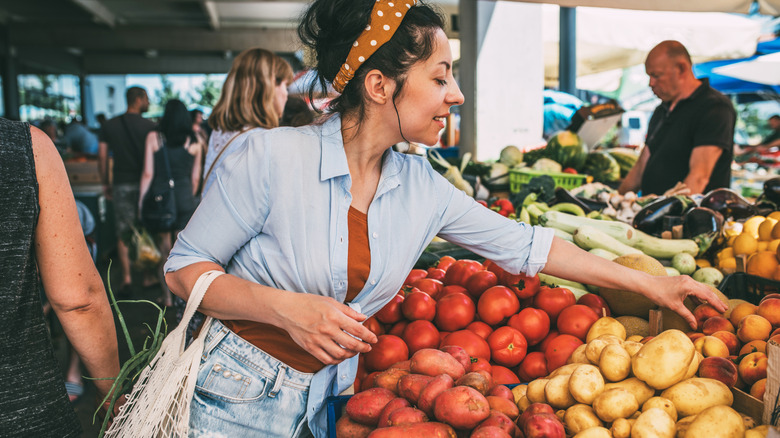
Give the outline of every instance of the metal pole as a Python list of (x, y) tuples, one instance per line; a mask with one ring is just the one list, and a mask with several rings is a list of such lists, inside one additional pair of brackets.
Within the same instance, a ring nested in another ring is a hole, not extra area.
[(576, 94), (576, 78), (577, 74), (576, 69), (576, 8), (560, 7), (560, 27), (559, 50), (559, 90), (565, 92), (572, 94)]
[(4, 117), (11, 120), (20, 120), (19, 107), (19, 89), (17, 79), (17, 68), (16, 49), (10, 43), (10, 36), (7, 26), (4, 30), (4, 57), (2, 71), (2, 85), (3, 101), (5, 112)]

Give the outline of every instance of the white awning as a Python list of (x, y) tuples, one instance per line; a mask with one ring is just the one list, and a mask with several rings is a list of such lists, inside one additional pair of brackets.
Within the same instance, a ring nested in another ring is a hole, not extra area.
[[(628, 0), (511, 0), (532, 3), (542, 3), (555, 4), (565, 7), (592, 7), (652, 11), (704, 12), (717, 12), (748, 13), (753, 0), (747, 0)], [(776, 16), (780, 14), (780, 0), (759, 0), (759, 13)]]
[(758, 57), (752, 60), (740, 62), (712, 69), (715, 73), (728, 76), (747, 81), (769, 85), (780, 85), (780, 52), (769, 54)]

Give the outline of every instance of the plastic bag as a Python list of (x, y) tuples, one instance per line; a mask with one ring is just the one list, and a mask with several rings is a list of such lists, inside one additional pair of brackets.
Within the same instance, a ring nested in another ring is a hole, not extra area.
[(161, 254), (153, 239), (146, 229), (142, 227), (139, 229), (135, 227), (131, 227), (132, 233), (131, 242), (131, 246), (133, 250), (132, 259), (133, 267), (139, 270), (150, 270), (155, 269), (161, 260)]

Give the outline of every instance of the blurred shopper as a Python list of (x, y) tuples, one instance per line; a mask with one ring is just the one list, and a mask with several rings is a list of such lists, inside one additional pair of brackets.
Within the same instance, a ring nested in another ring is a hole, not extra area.
[[(202, 145), (192, 129), (192, 121), (185, 105), (179, 100), (173, 99), (167, 102), (158, 130), (150, 131), (145, 140), (144, 165), (140, 185), (139, 210), (141, 203), (154, 180), (165, 184), (169, 183), (164, 179), (153, 180), (156, 173), (163, 175), (167, 172), (163, 148), (166, 148), (171, 176), (174, 182), (176, 205), (176, 223), (171, 230), (149, 230), (156, 233), (158, 244), (162, 257), (157, 273), (162, 280), (162, 265), (165, 261), (178, 232), (184, 228), (197, 207), (196, 191), (200, 182)], [(170, 292), (165, 283), (161, 281), (163, 292), (161, 303), (169, 307), (173, 305)]]
[(235, 59), (225, 81), (218, 101), (208, 119), (209, 125), (213, 128), (204, 165), (204, 177), (203, 194), (205, 194), (213, 181), (213, 172), (228, 155), (241, 148), (250, 132), (278, 127), (287, 98), (287, 88), (293, 79), (292, 69), (288, 62), (269, 51), (259, 48), (242, 51)]
[(63, 143), (70, 151), (80, 153), (94, 155), (98, 155), (99, 143), (98, 136), (89, 130), (84, 124), (80, 118), (74, 118), (69, 125), (65, 128), (65, 132), (63, 138)]
[(764, 148), (780, 147), (780, 115), (774, 115), (769, 118), (768, 123), (772, 131), (768, 136), (764, 138), (760, 146)]
[[(0, 405), (0, 435), (18, 437), (76, 437), (80, 435), (80, 425), (68, 398), (60, 367), (56, 362), (41, 310), (39, 275), (47, 298), (58, 318), (70, 343), (81, 358), (89, 374), (96, 378), (110, 378), (118, 375), (119, 367), (115, 326), (103, 284), (87, 248), (74, 199), (62, 161), (52, 142), (43, 132), (24, 123), (0, 119), (0, 200), (3, 206), (0, 218), (0, 295)], [(110, 391), (113, 380), (94, 380), (100, 399)]]
[(59, 128), (56, 121), (51, 119), (46, 119), (40, 122), (39, 127), (50, 139), (53, 143), (60, 154), (61, 154), (65, 151), (66, 147), (59, 133)]
[[(131, 232), (131, 227), (138, 217), (139, 189), (144, 160), (144, 146), (147, 135), (154, 127), (154, 123), (142, 117), (142, 114), (148, 111), (149, 103), (147, 92), (141, 87), (129, 87), (126, 93), (127, 107), (126, 113), (111, 119), (105, 123), (99, 145), (99, 171), (104, 193), (107, 198), (113, 199), (117, 240), (117, 247), (122, 273), (122, 281), (119, 291), (120, 296), (127, 297), (130, 293), (132, 278), (129, 250), (126, 242)], [(108, 166), (109, 150), (113, 155), (113, 181), (109, 181)]]
[(618, 188), (621, 193), (641, 189), (642, 194), (663, 194), (680, 182), (684, 183), (692, 194), (705, 193), (715, 188), (730, 187), (731, 165), (733, 158), (733, 141), (736, 112), (730, 100), (721, 93), (710, 87), (708, 79), (698, 79), (693, 75), (691, 58), (686, 48), (678, 41), (663, 41), (651, 50), (646, 60), (645, 65), (653, 92), (662, 102), (655, 110), (649, 123), (647, 138), (639, 159)]
[(297, 127), (307, 125), (314, 121), (314, 112), (306, 101), (302, 98), (298, 96), (288, 97), (280, 122), (280, 126), (286, 126)]

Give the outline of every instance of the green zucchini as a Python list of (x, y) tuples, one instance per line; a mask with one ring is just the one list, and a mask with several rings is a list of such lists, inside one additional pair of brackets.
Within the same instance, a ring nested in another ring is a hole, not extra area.
[(589, 225), (583, 225), (575, 230), (573, 237), (575, 243), (582, 248), (588, 250), (599, 248), (612, 252), (619, 255), (634, 254), (642, 254), (640, 250), (625, 244), (605, 233)]
[(606, 259), (611, 261), (618, 257), (618, 255), (613, 252), (612, 251), (601, 248), (593, 248), (589, 250), (590, 253)]
[(566, 232), (558, 229), (553, 228), (556, 237), (558, 237), (564, 240), (569, 242), (574, 243), (573, 237), (572, 234)]
[(539, 218), (539, 223), (544, 226), (558, 229), (573, 234), (576, 229), (584, 225), (589, 225), (623, 243), (630, 246), (634, 246), (638, 239), (638, 235), (639, 231), (627, 224), (617, 221), (606, 221), (587, 218), (555, 211), (548, 211)]
[(688, 239), (663, 239), (652, 236), (637, 230), (638, 240), (634, 246), (646, 254), (653, 257), (661, 259), (670, 259), (679, 253), (687, 253), (695, 257), (699, 254), (699, 246), (694, 240)]
[(578, 216), (585, 216), (584, 210), (579, 206), (573, 203), (563, 202), (564, 203), (559, 203), (552, 206), (549, 210), (563, 212), (571, 214)]
[(541, 282), (551, 287), (572, 287), (577, 288), (582, 290), (586, 290), (586, 286), (581, 283), (569, 280), (564, 279), (547, 274), (539, 273), (538, 275)]

